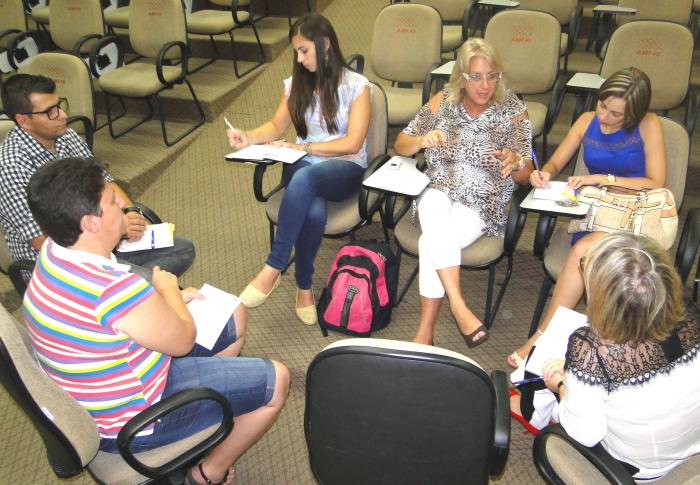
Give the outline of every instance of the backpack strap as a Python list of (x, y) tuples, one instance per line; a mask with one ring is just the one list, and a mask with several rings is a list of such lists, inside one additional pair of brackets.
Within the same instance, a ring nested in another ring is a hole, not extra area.
[(359, 293), (359, 289), (353, 285), (348, 285), (346, 294), (341, 315), (340, 324), (340, 328), (347, 328), (348, 324), (349, 317), (351, 305), (354, 298), (357, 293)]

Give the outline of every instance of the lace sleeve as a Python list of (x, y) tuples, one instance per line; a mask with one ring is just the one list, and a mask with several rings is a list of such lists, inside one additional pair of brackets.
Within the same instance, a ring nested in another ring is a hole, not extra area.
[(611, 387), (610, 378), (601, 358), (598, 350), (599, 338), (595, 335), (590, 327), (583, 327), (576, 330), (570, 337), (567, 350), (565, 364), (565, 370), (573, 377), (586, 384), (602, 386), (610, 393)]

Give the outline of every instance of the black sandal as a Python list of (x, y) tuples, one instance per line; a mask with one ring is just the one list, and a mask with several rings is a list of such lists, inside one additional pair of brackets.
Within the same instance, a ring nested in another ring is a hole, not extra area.
[[(464, 334), (460, 332), (465, 342), (470, 349), (482, 344), (488, 339), (490, 335), (486, 327), (482, 323), (477, 329), (472, 332), (468, 334)], [(484, 332), (484, 336), (476, 340), (476, 335), (481, 332)]]

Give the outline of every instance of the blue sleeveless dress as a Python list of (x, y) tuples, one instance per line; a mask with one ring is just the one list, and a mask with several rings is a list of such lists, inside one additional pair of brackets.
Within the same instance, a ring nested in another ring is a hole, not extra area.
[[(605, 134), (601, 131), (598, 118), (594, 115), (585, 133), (582, 141), (584, 153), (584, 162), (590, 174), (611, 174), (617, 177), (646, 177), (646, 168), (644, 146), (638, 125), (634, 130), (628, 132), (622, 128), (612, 134)], [(572, 240), (572, 246), (579, 239), (588, 232), (581, 232), (573, 235)]]

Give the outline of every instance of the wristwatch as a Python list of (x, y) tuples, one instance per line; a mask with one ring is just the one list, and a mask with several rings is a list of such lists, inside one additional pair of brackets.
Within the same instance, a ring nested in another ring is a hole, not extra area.
[(612, 174), (607, 174), (606, 178), (607, 182), (611, 183), (615, 183), (616, 181), (616, 177)]

